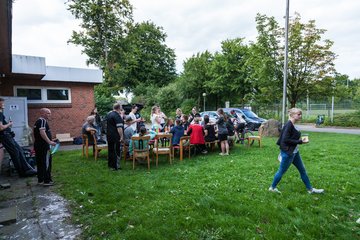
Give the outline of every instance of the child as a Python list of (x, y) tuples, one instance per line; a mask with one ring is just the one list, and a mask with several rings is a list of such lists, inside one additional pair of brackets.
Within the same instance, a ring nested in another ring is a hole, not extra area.
[(175, 146), (179, 145), (180, 143), (180, 139), (184, 134), (184, 128), (181, 124), (181, 120), (180, 119), (176, 119), (175, 123), (177, 124), (169, 131), (173, 134), (172, 140), (172, 144)]

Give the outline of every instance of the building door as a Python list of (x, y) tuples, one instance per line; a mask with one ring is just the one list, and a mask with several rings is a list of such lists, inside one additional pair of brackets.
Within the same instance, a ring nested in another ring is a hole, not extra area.
[(12, 131), (14, 131), (15, 135), (15, 139), (19, 144), (21, 146), (28, 146), (29, 144), (29, 134), (28, 119), (27, 98), (25, 97), (1, 97), (6, 100), (5, 101), (5, 105), (4, 114), (8, 122), (10, 118), (13, 122)]

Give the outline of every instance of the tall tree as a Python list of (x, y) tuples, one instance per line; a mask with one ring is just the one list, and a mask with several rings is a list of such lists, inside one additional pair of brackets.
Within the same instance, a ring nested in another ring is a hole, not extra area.
[(211, 74), (210, 69), (214, 56), (210, 52), (206, 51), (202, 53), (198, 53), (185, 61), (183, 64), (184, 69), (178, 80), (182, 84), (179, 84), (183, 93), (185, 99), (193, 99), (199, 107), (201, 104), (202, 94), (207, 92), (208, 96), (207, 99), (209, 99), (208, 104), (213, 104), (215, 102), (210, 102), (210, 99), (216, 99), (216, 95), (208, 94), (210, 90), (205, 85), (206, 82), (211, 81)]
[(249, 47), (249, 57), (247, 60), (246, 64), (250, 72), (248, 81), (252, 84), (254, 92), (252, 98), (258, 105), (267, 105), (280, 102), (281, 100), (281, 94), (273, 94), (282, 92), (283, 63), (282, 48), (281, 43), (280, 45), (282, 35), (280, 28), (274, 17), (266, 17), (268, 16), (258, 14), (256, 18), (258, 35), (255, 43), (251, 43)]
[(221, 105), (228, 100), (233, 100), (242, 104), (246, 101), (246, 97), (252, 92), (252, 87), (248, 80), (248, 76), (249, 72), (246, 66), (246, 62), (248, 57), (248, 47), (243, 44), (243, 38), (235, 38), (237, 39), (226, 40), (222, 42), (222, 47), (221, 52), (215, 54), (214, 60), (211, 65), (211, 77), (212, 81), (207, 81), (205, 85), (210, 91), (210, 93), (217, 95)]
[(95, 88), (95, 101), (101, 113), (109, 111), (109, 103), (113, 102), (112, 94), (116, 93), (124, 87), (117, 84), (118, 80), (122, 75), (118, 73), (114, 73), (115, 66), (122, 66), (123, 62), (118, 62), (118, 59), (124, 59), (126, 50), (125, 39), (133, 22), (132, 17), (132, 6), (128, 0), (67, 0), (68, 9), (77, 19), (81, 20), (80, 26), (81, 30), (77, 31), (73, 31), (72, 35), (68, 42), (84, 47), (82, 52), (88, 56), (87, 64), (93, 64), (103, 70), (104, 82), (102, 85)]
[(176, 77), (176, 73), (175, 60), (176, 58), (174, 50), (170, 48), (165, 44), (166, 36), (162, 28), (157, 26), (151, 22), (144, 22), (140, 23), (136, 23), (133, 27), (132, 26), (126, 39), (128, 48), (123, 68), (126, 70), (125, 77), (121, 80), (122, 85), (126, 86), (127, 91), (131, 91), (136, 95), (142, 94), (144, 87), (151, 85), (161, 87), (170, 83), (173, 82)]
[[(67, 0), (68, 9), (76, 18), (81, 20), (80, 26), (81, 30), (73, 32), (69, 42), (83, 47), (83, 51), (88, 57), (87, 64), (93, 64), (103, 69), (110, 69), (119, 53), (124, 52), (119, 50), (123, 49), (124, 40), (127, 35), (129, 28), (132, 24), (132, 6), (128, 0)], [(116, 52), (116, 57), (114, 56)]]
[[(327, 39), (322, 40), (322, 36), (326, 31), (323, 29), (317, 29), (315, 25), (315, 21), (311, 20), (307, 23), (301, 23), (301, 18), (299, 14), (295, 13), (294, 17), (290, 20), (289, 27), (289, 47), (287, 93), (287, 98), (293, 108), (298, 101), (307, 96), (308, 92), (311, 92), (314, 88), (313, 87), (325, 78), (331, 76), (335, 73), (334, 62), (336, 56), (331, 50), (333, 42)], [(262, 50), (266, 50), (266, 55), (262, 51), (259, 56), (264, 58), (265, 61), (260, 61), (256, 66), (261, 68), (256, 70), (255, 74), (262, 83), (264, 82), (264, 73), (272, 74), (265, 78), (273, 80), (274, 84), (270, 85), (279, 87), (284, 75), (280, 74), (280, 66), (283, 66), (283, 57), (284, 41), (282, 41), (284, 34), (284, 29), (279, 27), (275, 20), (264, 15), (258, 14), (256, 18), (257, 26), (259, 34), (258, 40), (256, 43)], [(270, 66), (274, 66), (275, 71), (272, 71)]]

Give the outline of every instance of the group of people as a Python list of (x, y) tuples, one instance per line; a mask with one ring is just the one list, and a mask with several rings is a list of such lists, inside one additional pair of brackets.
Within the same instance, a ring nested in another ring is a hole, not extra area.
[[(94, 123), (96, 119), (95, 115), (93, 114), (88, 117), (86, 122), (82, 128), (82, 132), (89, 135), (89, 132), (94, 131), (98, 136), (98, 143), (107, 143), (108, 147), (108, 167), (115, 171), (121, 169), (120, 161), (122, 154), (123, 149), (127, 146), (127, 150), (129, 145), (131, 137), (138, 132), (141, 132), (141, 129), (144, 128), (144, 120), (139, 113), (137, 105), (133, 105), (130, 112), (128, 116), (125, 115), (125, 111), (119, 103), (115, 103), (112, 110), (107, 114), (106, 119), (106, 142), (102, 140), (100, 127), (96, 128)], [(100, 122), (96, 125), (100, 126)]]
[(36, 156), (36, 160), (37, 170), (34, 169), (27, 161), (23, 150), (14, 138), (14, 133), (11, 129), (13, 123), (11, 119), (7, 120), (3, 113), (5, 106), (5, 100), (1, 97), (0, 100), (0, 165), (3, 158), (3, 149), (4, 147), (9, 154), (14, 166), (20, 177), (28, 177), (37, 175), (39, 185), (48, 186), (53, 185), (51, 174), (52, 162), (52, 155), (49, 150), (51, 145), (55, 147), (56, 143), (52, 138), (50, 129), (47, 121), (51, 115), (50, 109), (46, 108), (40, 109), (40, 116), (35, 123), (33, 128), (34, 134), (34, 148)]
[[(234, 134), (240, 131), (234, 131), (238, 128), (243, 128), (245, 124), (241, 119), (237, 119), (234, 113), (234, 119), (229, 119), (221, 107), (217, 111), (219, 117), (216, 123), (210, 123), (209, 116), (205, 115), (202, 120), (195, 106), (189, 116), (183, 114), (180, 108), (176, 109), (175, 125), (170, 125), (166, 124), (166, 115), (162, 113), (159, 106), (154, 106), (151, 114), (152, 124), (152, 128), (158, 130), (167, 131), (173, 134), (173, 144), (178, 145), (182, 135), (190, 135), (190, 144), (194, 145), (203, 153), (207, 153), (205, 145), (206, 142), (211, 142), (218, 140), (221, 147), (221, 151), (220, 155), (229, 155), (229, 140), (233, 140)], [(269, 189), (270, 192), (281, 193), (276, 187), (292, 163), (297, 168), (308, 192), (312, 194), (324, 193), (324, 189), (315, 189), (311, 184), (300, 155), (299, 149), (299, 145), (309, 143), (308, 137), (301, 138), (301, 134), (294, 124), (302, 119), (302, 110), (297, 108), (293, 108), (289, 110), (289, 121), (284, 125), (277, 143), (280, 148), (281, 163), (278, 170), (275, 174), (273, 181)]]
[[(176, 110), (175, 122), (169, 118), (161, 111), (160, 106), (153, 106), (150, 117), (152, 125), (152, 129), (148, 132), (144, 124), (144, 119), (140, 116), (137, 105), (133, 105), (129, 115), (125, 116), (125, 112), (119, 103), (116, 103), (106, 117), (107, 125), (106, 138), (108, 146), (108, 167), (115, 171), (121, 169), (120, 162), (122, 145), (128, 145), (131, 153), (131, 136), (143, 136), (148, 134), (153, 138), (159, 131), (173, 133), (173, 145), (180, 145), (180, 138), (184, 135), (190, 135), (190, 144), (195, 145), (198, 151), (204, 154), (207, 154), (205, 143), (218, 140), (221, 147), (221, 151), (220, 155), (229, 155), (229, 133), (233, 130), (234, 125), (221, 108), (217, 110), (219, 117), (216, 123), (210, 123), (208, 115), (202, 119), (195, 106), (189, 115), (183, 114), (180, 108)], [(51, 174), (52, 162), (52, 155), (50, 151), (50, 146), (56, 146), (56, 141), (52, 137), (48, 121), (51, 115), (50, 109), (46, 108), (40, 109), (39, 117), (36, 121), (33, 127), (35, 141), (34, 146), (36, 157), (37, 171), (27, 162), (22, 149), (14, 139), (14, 135), (11, 129), (13, 123), (10, 119), (7, 121), (3, 113), (5, 103), (4, 99), (0, 98), (0, 164), (3, 157), (3, 149), (5, 148), (9, 154), (14, 165), (20, 177), (25, 177), (37, 175), (39, 185), (48, 186), (54, 185)], [(268, 191), (280, 193), (277, 186), (291, 164), (295, 165), (308, 192), (312, 194), (317, 193), (323, 193), (324, 189), (315, 189), (311, 184), (300, 155), (299, 145), (309, 143), (309, 138), (301, 138), (301, 134), (294, 124), (302, 119), (302, 110), (297, 108), (293, 108), (289, 110), (289, 121), (284, 125), (277, 143), (280, 148), (281, 161), (278, 170), (275, 174), (271, 185)], [(101, 130), (100, 119), (96, 107), (87, 118), (82, 130), (84, 134), (92, 131), (98, 133), (99, 140), (101, 140)], [(233, 128), (229, 127), (232, 123)]]
[(235, 118), (231, 120), (220, 107), (217, 111), (219, 117), (215, 123), (211, 122), (209, 117), (207, 114), (202, 118), (198, 112), (196, 107), (193, 107), (189, 115), (183, 114), (180, 108), (176, 109), (175, 122), (171, 118), (167, 118), (165, 114), (161, 111), (159, 106), (153, 106), (150, 118), (152, 123), (152, 130), (159, 132), (169, 132), (173, 134), (173, 138), (172, 141), (173, 145), (180, 145), (180, 138), (185, 135), (190, 136), (190, 143), (196, 147), (196, 152), (200, 152), (204, 154), (208, 152), (205, 144), (214, 142), (218, 140), (221, 150), (220, 155), (224, 156), (229, 155), (230, 143), (234, 142), (235, 135), (237, 124), (233, 122)]

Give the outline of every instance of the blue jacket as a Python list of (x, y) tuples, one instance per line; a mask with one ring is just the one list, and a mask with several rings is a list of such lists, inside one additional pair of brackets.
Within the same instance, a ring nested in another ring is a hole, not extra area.
[(177, 126), (175, 126), (171, 129), (170, 133), (174, 134), (173, 135), (172, 140), (172, 144), (175, 145), (179, 145), (180, 143), (180, 139), (184, 134), (184, 127), (181, 125)]

